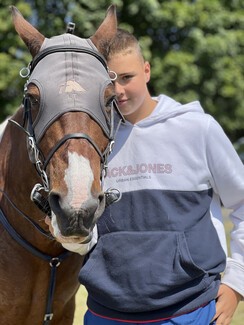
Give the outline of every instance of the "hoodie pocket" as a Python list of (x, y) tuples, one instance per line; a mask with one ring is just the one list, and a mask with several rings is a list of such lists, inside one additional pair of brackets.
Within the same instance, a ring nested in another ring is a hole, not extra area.
[(85, 285), (90, 295), (99, 303), (109, 308), (124, 312), (136, 312), (154, 310), (174, 305), (188, 299), (206, 288), (207, 284), (206, 279), (207, 273), (201, 268), (194, 263), (190, 255), (185, 236), (183, 232), (151, 231), (153, 232), (118, 232), (106, 234), (100, 238), (96, 247), (88, 260), (81, 270), (79, 278), (81, 283)]

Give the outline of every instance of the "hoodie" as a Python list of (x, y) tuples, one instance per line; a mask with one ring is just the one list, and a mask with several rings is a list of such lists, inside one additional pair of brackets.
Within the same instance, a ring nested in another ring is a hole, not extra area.
[[(106, 208), (97, 225), (99, 237), (97, 243), (89, 254), (78, 278), (88, 291), (88, 308), (93, 312), (103, 317), (131, 322), (139, 321), (147, 322), (170, 318), (194, 310), (216, 298), (221, 279), (220, 273), (225, 272), (222, 281), (244, 296), (244, 169), (241, 161), (219, 124), (212, 117), (204, 113), (198, 101), (183, 105), (164, 95), (155, 98), (158, 102), (151, 115), (134, 125), (126, 121), (119, 129), (114, 148), (109, 160), (108, 173), (104, 184), (105, 188), (116, 188), (123, 193), (120, 201)], [(234, 224), (231, 247), (233, 256), (228, 259), (226, 268), (226, 246), (220, 206), (220, 199), (226, 208), (232, 209), (231, 218)]]

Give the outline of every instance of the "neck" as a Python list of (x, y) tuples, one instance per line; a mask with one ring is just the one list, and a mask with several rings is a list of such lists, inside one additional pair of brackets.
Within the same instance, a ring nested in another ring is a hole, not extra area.
[(150, 95), (147, 96), (147, 97), (140, 108), (135, 112), (125, 117), (127, 121), (128, 121), (132, 124), (135, 124), (149, 116), (153, 111), (157, 104), (157, 102), (156, 101), (152, 99)]
[(37, 247), (36, 243), (46, 243), (50, 246), (50, 240), (46, 238), (28, 221), (28, 217), (46, 231), (49, 230), (48, 229), (44, 221), (44, 215), (34, 204), (30, 199), (30, 194), (33, 187), (40, 179), (33, 165), (29, 160), (26, 147), (26, 135), (18, 128), (14, 125), (9, 123), (6, 127), (6, 130), (0, 143), (0, 193), (0, 206), (6, 217), (9, 222), (18, 234)]

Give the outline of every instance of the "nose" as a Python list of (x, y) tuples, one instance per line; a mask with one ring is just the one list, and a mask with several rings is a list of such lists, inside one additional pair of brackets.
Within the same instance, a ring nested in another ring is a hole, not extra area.
[(116, 96), (118, 97), (122, 95), (124, 92), (124, 87), (117, 81), (114, 82)]

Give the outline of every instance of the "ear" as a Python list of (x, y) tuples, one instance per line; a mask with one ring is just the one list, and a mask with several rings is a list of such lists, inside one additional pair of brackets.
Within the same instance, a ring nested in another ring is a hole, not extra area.
[(97, 30), (94, 35), (90, 38), (100, 53), (101, 53), (106, 57), (109, 50), (109, 44), (115, 35), (117, 31), (117, 25), (116, 6), (112, 5), (108, 8), (106, 16), (104, 20)]
[(28, 22), (25, 20), (17, 8), (13, 6), (9, 6), (12, 13), (12, 17), (14, 26), (17, 32), (28, 48), (33, 58), (37, 53), (38, 53), (45, 38), (43, 35)]

